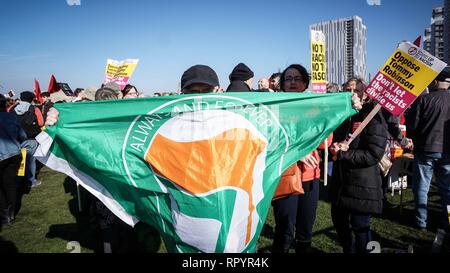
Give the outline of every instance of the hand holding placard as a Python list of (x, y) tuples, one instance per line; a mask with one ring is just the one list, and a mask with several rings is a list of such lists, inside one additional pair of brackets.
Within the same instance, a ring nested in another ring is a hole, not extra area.
[(447, 64), (441, 61), (424, 50), (416, 46), (409, 42), (402, 42), (399, 46), (387, 61), (367, 87), (365, 91), (368, 96), (378, 103), (357, 129), (347, 141), (348, 145), (353, 141), (381, 108), (381, 106), (396, 116), (403, 113), (426, 88), (446, 66)]
[(422, 49), (409, 42), (402, 42), (399, 46), (387, 61), (370, 83), (366, 90), (367, 95), (369, 96), (387, 110), (396, 116), (402, 114), (425, 89), (432, 80), (445, 68), (446, 64)]

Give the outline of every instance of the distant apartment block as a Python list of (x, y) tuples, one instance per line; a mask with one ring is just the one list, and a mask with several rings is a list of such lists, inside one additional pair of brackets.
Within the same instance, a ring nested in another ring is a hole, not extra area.
[(342, 84), (352, 77), (361, 77), (366, 79), (366, 61), (367, 57), (366, 46), (367, 39), (366, 32), (366, 26), (362, 23), (362, 19), (357, 16), (352, 16), (354, 17), (333, 20), (311, 25), (309, 29), (322, 31), (325, 35), (326, 39), (327, 73), (327, 80), (333, 83)]
[(448, 64), (450, 64), (450, 0), (445, 0), (444, 5), (444, 61)]
[[(425, 30), (425, 35), (429, 34), (429, 40), (427, 40), (427, 36), (425, 37), (424, 42), (424, 49), (434, 56), (444, 61), (444, 52), (445, 54), (444, 45), (444, 22), (446, 21), (444, 17), (444, 6), (434, 7), (432, 11), (431, 23), (431, 27)], [(448, 46), (447, 48), (447, 56), (448, 54)], [(448, 5), (448, 0), (446, 0), (446, 1)], [(448, 25), (448, 22), (445, 23)]]

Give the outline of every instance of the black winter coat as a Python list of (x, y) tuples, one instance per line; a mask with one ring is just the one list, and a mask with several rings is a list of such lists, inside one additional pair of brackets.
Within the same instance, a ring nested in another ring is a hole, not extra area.
[[(382, 187), (382, 178), (378, 164), (383, 156), (387, 142), (387, 125), (380, 111), (378, 113), (355, 140), (351, 143), (348, 151), (338, 153), (338, 159), (333, 164), (332, 180), (330, 184), (330, 199), (333, 205), (355, 212), (366, 213), (373, 213), (377, 214), (382, 212), (382, 200), (383, 196)], [(340, 126), (338, 135), (334, 137), (334, 142), (343, 141), (348, 134), (352, 132), (352, 127), (354, 122), (362, 122), (375, 105), (367, 103), (360, 112), (346, 121)]]
[(405, 117), (406, 119), (407, 133), (414, 143), (414, 150), (422, 152), (450, 153), (450, 91), (446, 90), (440, 89), (425, 95), (421, 95), (413, 104)]
[(226, 91), (227, 92), (250, 92), (251, 90), (250, 88), (245, 82), (241, 81), (232, 81), (228, 87)]

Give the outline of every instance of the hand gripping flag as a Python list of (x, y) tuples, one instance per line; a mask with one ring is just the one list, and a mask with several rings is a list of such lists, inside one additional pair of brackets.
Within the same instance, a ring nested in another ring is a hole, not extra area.
[(141, 220), (158, 228), (169, 252), (254, 252), (271, 203), (272, 198), (282, 173), (291, 165), (315, 149), (341, 123), (356, 112), (351, 105), (351, 94), (273, 93), (264, 94), (248, 93), (220, 94), (202, 94), (147, 98), (131, 100), (88, 102), (54, 105), (60, 111), (60, 119), (56, 126), (51, 126), (37, 137), (40, 146), (35, 156), (50, 168), (69, 175), (99, 199), (116, 215), (131, 226)]

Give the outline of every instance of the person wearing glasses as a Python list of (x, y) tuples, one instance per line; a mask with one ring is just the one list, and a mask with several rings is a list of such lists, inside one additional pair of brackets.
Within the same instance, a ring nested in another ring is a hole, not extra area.
[[(310, 252), (313, 226), (315, 221), (317, 205), (319, 197), (319, 181), (320, 176), (319, 159), (318, 151), (314, 150), (313, 152), (301, 159), (290, 167), (282, 176), (280, 183), (287, 183), (288, 180), (297, 179), (302, 180), (294, 183), (301, 183), (304, 193), (300, 195), (297, 194), (277, 199), (272, 202), (276, 225), (273, 246), (273, 252), (284, 253), (288, 253), (291, 245), (295, 237), (295, 247), (296, 253), (305, 253)], [(298, 64), (293, 64), (284, 70), (280, 77), (280, 83), (281, 91), (288, 92), (304, 92), (308, 87), (310, 81), (310, 77), (306, 69), (302, 66)], [(292, 175), (300, 172), (302, 175)]]
[[(288, 175), (296, 172), (292, 172), (292, 168), (298, 168), (301, 174), (300, 176), (295, 176), (296, 179), (300, 179), (304, 194), (296, 195), (292, 195), (274, 200), (272, 203), (274, 211), (276, 225), (273, 246), (273, 252), (280, 252), (285, 253), (289, 252), (290, 244), (295, 240), (295, 247), (296, 253), (307, 253), (311, 252), (311, 243), (313, 232), (313, 228), (316, 216), (316, 212), (319, 196), (320, 169), (319, 164), (319, 152), (315, 150), (301, 159), (290, 167), (282, 176), (280, 183), (293, 178)], [(292, 64), (281, 73), (280, 80), (280, 87), (282, 92), (303, 92), (308, 88), (310, 81), (310, 77), (306, 69), (301, 64)], [(354, 108), (360, 110), (362, 106), (360, 98), (355, 94), (352, 98), (352, 103)], [(330, 145), (331, 144), (332, 134), (328, 137)], [(321, 149), (325, 148), (322, 143), (318, 148)]]
[(138, 98), (140, 94), (139, 93), (136, 87), (132, 85), (128, 84), (127, 84), (121, 92), (123, 97), (123, 99), (125, 99)]

